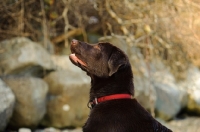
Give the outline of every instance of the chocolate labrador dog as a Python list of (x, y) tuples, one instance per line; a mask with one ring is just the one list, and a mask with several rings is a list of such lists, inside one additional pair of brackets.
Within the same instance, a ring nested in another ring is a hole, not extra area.
[(157, 121), (138, 103), (136, 99), (131, 98), (134, 94), (133, 76), (130, 63), (128, 58), (123, 51), (109, 43), (88, 44), (77, 40), (72, 40), (71, 45), (71, 51), (73, 53), (69, 57), (72, 63), (79, 67), (84, 71), (91, 77), (91, 82), (90, 97), (88, 105), (91, 109), (89, 117), (87, 121), (83, 127), (83, 132), (173, 132), (161, 124)]

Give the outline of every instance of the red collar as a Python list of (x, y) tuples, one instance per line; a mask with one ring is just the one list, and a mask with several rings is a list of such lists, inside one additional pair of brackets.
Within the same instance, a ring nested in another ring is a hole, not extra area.
[(103, 102), (116, 99), (131, 99), (131, 95), (129, 94), (115, 94), (111, 95), (105, 96), (99, 98), (95, 98), (95, 99), (88, 103), (88, 107), (91, 108), (92, 108), (96, 105), (102, 102)]

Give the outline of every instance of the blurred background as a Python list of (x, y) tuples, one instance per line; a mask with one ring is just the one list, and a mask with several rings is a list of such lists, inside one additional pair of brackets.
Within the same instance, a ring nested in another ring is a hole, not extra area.
[(69, 57), (70, 52), (69, 48), (72, 38), (91, 43), (104, 42), (109, 42), (121, 48), (129, 57), (131, 63), (134, 76), (135, 96), (142, 105), (158, 120), (176, 132), (200, 132), (200, 40), (200, 0), (114, 0), (21, 0), (1, 0), (0, 3), (0, 98), (0, 131), (13, 131), (28, 132), (32, 131), (41, 132), (81, 132), (81, 128), (86, 120), (90, 111), (87, 107), (90, 85), (90, 78), (83, 72), (69, 61)]

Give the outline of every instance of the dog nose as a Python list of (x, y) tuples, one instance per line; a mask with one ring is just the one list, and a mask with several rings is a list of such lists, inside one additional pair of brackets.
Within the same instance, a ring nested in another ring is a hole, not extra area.
[(74, 45), (78, 44), (78, 40), (73, 39), (71, 42), (71, 44), (75, 44)]

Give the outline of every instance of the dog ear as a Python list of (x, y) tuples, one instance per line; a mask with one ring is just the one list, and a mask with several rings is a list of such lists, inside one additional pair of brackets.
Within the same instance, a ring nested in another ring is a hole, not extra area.
[(124, 53), (118, 49), (114, 49), (112, 52), (112, 53), (108, 61), (109, 75), (110, 76), (111, 76), (115, 73), (117, 72), (120, 67), (121, 66), (125, 64), (126, 64), (127, 59)]

